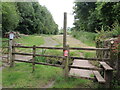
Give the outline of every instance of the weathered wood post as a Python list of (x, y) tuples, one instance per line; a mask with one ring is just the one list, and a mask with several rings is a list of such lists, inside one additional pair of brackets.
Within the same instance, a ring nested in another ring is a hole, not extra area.
[(106, 86), (105, 84), (106, 88), (111, 88), (112, 78), (113, 74), (113, 70), (105, 70), (104, 73), (104, 78), (106, 81)]
[[(111, 88), (112, 85), (111, 85), (113, 74), (113, 69), (109, 69), (111, 70), (104, 70), (104, 78), (106, 81), (106, 86), (105, 84), (106, 88)], [(112, 68), (113, 68), (113, 55), (112, 46), (114, 42), (110, 42), (111, 46), (110, 44), (110, 52), (109, 50), (110, 54), (110, 59), (109, 63)]]
[(68, 68), (69, 70), (68, 66), (68, 62), (69, 56), (68, 57), (69, 52), (68, 48), (69, 50), (69, 46), (66, 45), (67, 41), (67, 14), (68, 13), (64, 12), (64, 18), (63, 31), (63, 56), (65, 56), (65, 58), (63, 60), (64, 69), (64, 73), (65, 77), (68, 77)]
[(117, 67), (117, 77), (120, 81), (120, 49), (118, 52), (118, 61), (117, 64), (118, 62)]
[[(64, 12), (64, 20), (63, 24), (64, 22), (63, 27), (63, 55), (64, 57), (64, 52), (66, 49), (66, 43), (67, 31), (67, 14), (68, 13)], [(67, 59), (63, 58), (63, 65), (65, 65), (65, 60)], [(64, 66), (63, 70), (65, 68)]]
[(113, 64), (114, 60), (113, 62), (114, 58), (114, 54), (112, 49), (114, 42), (115, 41), (111, 41), (110, 44), (110, 59), (109, 64), (113, 69), (114, 66), (114, 62)]
[(67, 33), (67, 14), (68, 13), (64, 12), (64, 23), (63, 28), (64, 32), (63, 37), (63, 54), (64, 56), (64, 52), (66, 45)]
[(14, 37), (14, 33), (12, 31), (9, 35), (9, 58), (8, 62), (10, 62), (10, 67), (13, 67), (14, 65), (14, 59), (15, 57), (13, 53), (15, 50), (13, 47), (14, 45), (14, 39), (13, 41)]
[(15, 49), (14, 44), (15, 46), (15, 41), (13, 39), (12, 48), (12, 61), (11, 66), (14, 66), (15, 64), (14, 59), (15, 61), (15, 56), (14, 52), (15, 54)]
[(64, 50), (65, 61), (65, 65), (63, 66), (65, 66), (64, 71), (65, 78), (69, 77), (68, 76), (69, 70), (69, 45), (67, 45), (66, 48), (65, 52)]
[(37, 46), (33, 45), (33, 52), (32, 65), (33, 65), (32, 70), (33, 68), (32, 72), (36, 71), (35, 70), (35, 57), (36, 51), (36, 47)]
[(118, 49), (117, 62), (117, 79), (120, 80), (120, 34), (118, 37)]

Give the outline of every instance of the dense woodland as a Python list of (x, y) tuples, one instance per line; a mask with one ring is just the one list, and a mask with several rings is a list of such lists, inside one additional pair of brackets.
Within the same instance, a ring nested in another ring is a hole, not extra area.
[[(41, 34), (57, 34), (58, 32), (58, 26), (53, 19), (53, 18), (51, 14), (47, 9), (45, 6), (41, 6), (39, 3), (35, 2), (2, 2), (2, 29), (3, 35), (5, 32), (14, 31), (19, 31), (20, 33), (29, 34), (36, 34), (34, 33)], [(1, 15), (1, 11), (0, 13)]]
[(74, 8), (75, 21), (74, 23), (75, 27), (72, 29), (76, 31), (82, 31), (80, 30), (84, 31), (93, 32), (104, 30), (105, 31), (111, 31), (115, 28), (117, 27), (115, 26), (119, 27), (119, 29), (119, 30), (115, 31), (114, 32), (116, 36), (119, 34), (120, 34), (120, 28), (119, 23), (120, 25), (120, 3), (118, 2), (76, 2)]
[[(53, 19), (52, 15), (51, 14), (47, 9), (45, 6), (41, 6), (39, 3), (35, 2), (11, 2), (2, 2), (0, 6), (2, 7), (0, 14), (2, 14), (2, 29), (3, 35), (5, 32), (12, 31), (19, 31), (20, 33), (29, 34), (36, 34), (34, 33), (41, 34), (57, 34), (58, 32), (58, 26)], [(77, 31), (85, 31), (92, 32), (101, 31), (102, 29), (105, 31), (112, 31), (117, 25), (119, 28), (120, 20), (120, 3), (116, 2), (80, 2), (76, 2), (74, 8), (73, 6), (75, 19), (74, 25), (76, 26), (72, 28), (72, 30)], [(118, 35), (120, 32), (120, 30), (117, 30), (117, 33), (115, 30), (115, 35)], [(0, 22), (0, 26), (1, 28), (1, 24)], [(0, 20), (1, 22), (1, 17)]]

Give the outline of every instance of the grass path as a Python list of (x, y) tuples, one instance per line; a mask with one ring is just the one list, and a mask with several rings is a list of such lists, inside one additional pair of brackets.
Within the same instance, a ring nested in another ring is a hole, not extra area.
[[(92, 47), (87, 45), (83, 43), (79, 40), (74, 38), (70, 35), (67, 35), (67, 44), (69, 44), (69, 46), (74, 47), (91, 47), (92, 49)], [(52, 38), (61, 44), (63, 44), (63, 35), (53, 35)]]

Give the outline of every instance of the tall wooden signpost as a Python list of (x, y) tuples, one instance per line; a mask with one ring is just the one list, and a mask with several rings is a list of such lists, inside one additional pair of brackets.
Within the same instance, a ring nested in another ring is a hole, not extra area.
[(64, 47), (63, 51), (63, 53), (66, 46), (66, 42), (67, 30), (67, 14), (68, 13), (64, 12), (64, 20), (63, 31), (64, 35), (63, 33), (63, 49)]
[(65, 62), (63, 62), (64, 66), (64, 76), (67, 77), (68, 77), (68, 64), (69, 54), (68, 56), (69, 52), (69, 49), (68, 51), (69, 47), (69, 45), (68, 47), (66, 42), (67, 40), (67, 14), (68, 13), (64, 12), (64, 18), (63, 31), (64, 32), (63, 37), (63, 53), (64, 57), (65, 57), (63, 61)]

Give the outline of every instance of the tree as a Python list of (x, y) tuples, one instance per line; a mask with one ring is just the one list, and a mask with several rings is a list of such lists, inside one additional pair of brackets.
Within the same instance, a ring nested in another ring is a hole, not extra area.
[(32, 7), (32, 3), (30, 2), (17, 2), (17, 6), (20, 13), (21, 19), (20, 23), (19, 24), (19, 25), (16, 30), (17, 30), (22, 33), (27, 34), (32, 34), (36, 32), (35, 28), (34, 24), (35, 26), (34, 22), (35, 18), (34, 12), (34, 8)]
[(3, 34), (6, 32), (15, 30), (16, 26), (17, 27), (20, 20), (20, 16), (18, 11), (17, 10), (16, 3), (11, 2), (7, 3), (9, 2), (2, 2), (2, 30)]
[(108, 30), (108, 29), (112, 30), (113, 28), (113, 24), (116, 22), (118, 22), (119, 25), (120, 21), (120, 3), (116, 2), (95, 2), (97, 3), (93, 2), (76, 2), (74, 7), (75, 19), (74, 26), (75, 24), (74, 30), (78, 31), (81, 30), (92, 32), (96, 32), (96, 30), (100, 31), (102, 27), (104, 30)]

